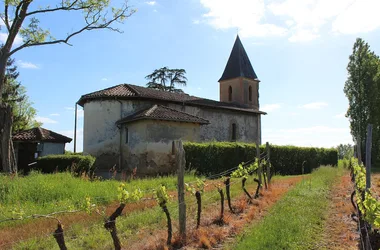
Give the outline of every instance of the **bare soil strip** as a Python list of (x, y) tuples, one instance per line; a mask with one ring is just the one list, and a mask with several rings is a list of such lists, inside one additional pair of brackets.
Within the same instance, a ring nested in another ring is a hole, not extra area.
[(359, 235), (357, 229), (357, 223), (352, 220), (351, 214), (355, 212), (350, 200), (350, 196), (353, 190), (353, 185), (349, 173), (346, 172), (337, 183), (331, 193), (329, 209), (327, 214), (325, 230), (323, 233), (323, 241), (315, 248), (320, 249), (328, 249), (341, 250), (359, 249)]

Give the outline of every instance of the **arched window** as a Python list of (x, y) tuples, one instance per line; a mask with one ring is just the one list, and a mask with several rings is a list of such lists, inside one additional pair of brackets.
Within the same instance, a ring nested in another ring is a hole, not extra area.
[(252, 101), (252, 88), (250, 85), (248, 90), (249, 94), (248, 92), (249, 97), (249, 101)]
[(236, 141), (236, 125), (234, 122), (232, 125), (232, 134), (231, 139), (232, 141)]
[(231, 101), (232, 101), (232, 88), (233, 87), (229, 86), (228, 93), (228, 100)]

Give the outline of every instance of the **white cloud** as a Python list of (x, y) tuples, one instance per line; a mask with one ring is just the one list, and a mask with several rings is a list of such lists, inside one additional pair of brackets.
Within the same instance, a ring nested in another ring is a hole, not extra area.
[(264, 111), (265, 112), (270, 112), (275, 110), (281, 108), (281, 104), (277, 104), (279, 103), (275, 104), (265, 104), (260, 107), (260, 109)]
[(17, 63), (19, 67), (27, 69), (38, 69), (40, 68), (36, 65), (30, 62), (26, 62), (21, 60), (18, 60)]
[(345, 10), (340, 13), (332, 23), (332, 31), (345, 34), (353, 34), (369, 32), (374, 30), (380, 27), (380, 19), (378, 15), (380, 7), (380, 0), (362, 0), (360, 1), (355, 1), (348, 6)]
[(279, 36), (287, 34), (287, 29), (284, 28), (271, 23), (265, 23), (265, 15), (266, 7), (263, 0), (235, 0), (233, 3), (228, 0), (200, 0), (200, 3), (209, 11), (203, 15), (207, 22), (216, 29), (226, 29), (235, 28), (239, 30), (239, 34), (244, 37), (250, 37)]
[(328, 103), (324, 102), (312, 102), (314, 103), (310, 103), (300, 106), (300, 108), (311, 109), (320, 109), (324, 107), (328, 106)]
[[(15, 46), (20, 45), (23, 41), (23, 40), (20, 35), (16, 35), (16, 37), (13, 44)], [(8, 37), (8, 34), (6, 33), (0, 33), (0, 43), (5, 43)]]
[(75, 108), (73, 107), (65, 107), (66, 110), (75, 110)]
[(300, 30), (296, 30), (296, 32), (292, 34), (292, 36), (287, 39), (291, 42), (304, 42), (311, 41), (319, 37), (320, 35), (317, 34), (312, 31), (304, 29)]
[(103, 78), (100, 80), (104, 81), (108, 81), (108, 78)]
[(37, 122), (40, 122), (44, 124), (54, 124), (58, 123), (58, 122), (50, 118), (46, 117), (37, 116), (35, 119)]
[(193, 20), (192, 23), (195, 24), (200, 24), (200, 20)]
[(289, 42), (305, 42), (314, 40), (321, 36), (322, 30), (327, 30), (339, 34), (355, 34), (373, 31), (380, 27), (380, 18), (378, 18), (378, 11), (380, 8), (380, 0), (374, 0), (273, 0), (269, 1), (261, 0), (236, 0), (233, 2), (226, 0), (200, 0), (200, 3), (207, 9), (201, 21), (205, 21), (215, 28), (224, 30), (234, 28), (239, 30), (239, 34), (246, 37), (257, 37), (289, 35)]
[(50, 114), (50, 116), (59, 116), (61, 115), (57, 113), (54, 113)]
[(156, 5), (156, 1), (147, 1), (149, 2), (144, 2), (147, 4), (152, 6)]

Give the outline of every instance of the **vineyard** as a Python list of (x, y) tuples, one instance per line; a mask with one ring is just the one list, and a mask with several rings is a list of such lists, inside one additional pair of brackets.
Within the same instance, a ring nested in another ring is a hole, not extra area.
[[(189, 172), (183, 175), (182, 185), (181, 175), (147, 179), (131, 179), (127, 182), (90, 180), (73, 177), (68, 173), (43, 174), (33, 173), (26, 177), (10, 176), (1, 176), (1, 191), (0, 196), (2, 213), (0, 219), (0, 249), (177, 249), (181, 247), (188, 249), (231, 248), (242, 249), (253, 248), (258, 249), (293, 248), (297, 246), (315, 246), (315, 241), (321, 233), (323, 224), (320, 220), (324, 216), (328, 193), (331, 189), (335, 179), (342, 175), (342, 168), (322, 167), (310, 174), (291, 176), (279, 176), (274, 174), (268, 151), (261, 153), (260, 157), (208, 176), (197, 176)], [(185, 156), (177, 155), (177, 161), (181, 163)], [(183, 183), (183, 198), (180, 191)], [(278, 229), (283, 232), (279, 236)]]

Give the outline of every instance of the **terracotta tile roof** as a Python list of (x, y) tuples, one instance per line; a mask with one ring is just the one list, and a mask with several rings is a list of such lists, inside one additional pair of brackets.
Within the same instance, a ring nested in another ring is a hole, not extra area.
[(162, 101), (186, 104), (186, 105), (203, 106), (214, 108), (227, 109), (260, 114), (267, 114), (261, 111), (250, 108), (249, 106), (235, 103), (228, 103), (207, 99), (189, 95), (184, 93), (178, 93), (170, 92), (148, 88), (129, 84), (122, 84), (120, 85), (114, 86), (106, 89), (94, 92), (81, 96), (80, 100), (77, 103), (82, 106), (88, 101), (92, 100), (111, 99), (145, 99), (157, 101)]
[(180, 122), (194, 123), (203, 124), (209, 124), (209, 121), (199, 117), (183, 112), (165, 106), (159, 105), (153, 105), (152, 107), (139, 111), (120, 120), (115, 123), (118, 124), (122, 124), (144, 119), (151, 120), (160, 120)]
[(13, 135), (12, 138), (13, 141), (37, 142), (57, 142), (68, 143), (72, 141), (72, 139), (63, 135), (54, 132), (40, 127), (36, 127), (28, 130), (21, 131)]

